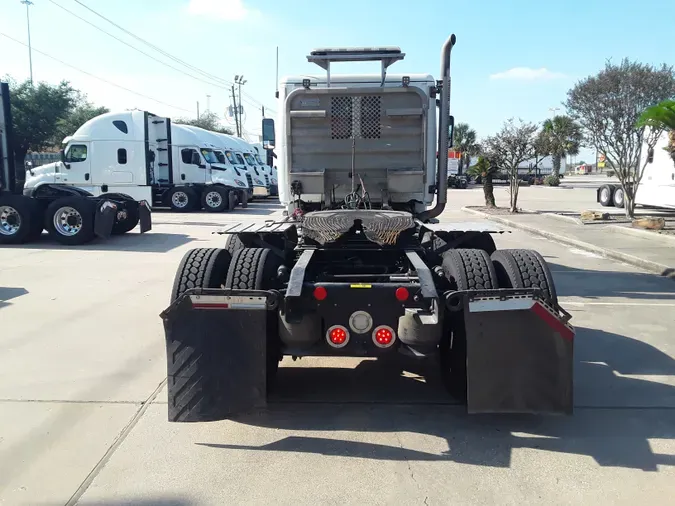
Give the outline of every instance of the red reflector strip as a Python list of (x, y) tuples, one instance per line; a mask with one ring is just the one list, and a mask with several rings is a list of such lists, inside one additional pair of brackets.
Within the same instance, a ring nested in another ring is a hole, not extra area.
[(229, 304), (223, 303), (193, 303), (193, 309), (229, 309)]
[(545, 322), (552, 329), (560, 334), (562, 338), (572, 341), (575, 335), (574, 331), (562, 322), (553, 314), (540, 303), (536, 302), (532, 307), (531, 310)]

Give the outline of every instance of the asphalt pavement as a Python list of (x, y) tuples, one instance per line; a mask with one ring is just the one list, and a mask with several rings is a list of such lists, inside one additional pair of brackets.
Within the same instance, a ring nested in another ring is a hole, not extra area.
[[(435, 364), (407, 360), (309, 359), (282, 361), (277, 389), (267, 409), (238, 416), (229, 421), (198, 424), (167, 423), (164, 335), (159, 313), (166, 307), (177, 263), (187, 249), (222, 245), (224, 237), (212, 234), (222, 223), (279, 216), (279, 206), (259, 203), (229, 215), (154, 213), (154, 230), (145, 236), (133, 234), (75, 249), (57, 247), (46, 240), (35, 246), (0, 250), (0, 504), (212, 505), (233, 504), (631, 504), (671, 504), (675, 489), (675, 282), (624, 264), (516, 230), (495, 237), (499, 248), (527, 247), (541, 251), (551, 266), (562, 305), (572, 314), (575, 327), (575, 413), (572, 417), (469, 416), (443, 392)], [(523, 202), (547, 202), (552, 206), (568, 205), (537, 192), (570, 192), (572, 201), (583, 199), (587, 189), (530, 189), (521, 189)], [(441, 220), (468, 220), (459, 208), (474, 201), (476, 190), (451, 192), (451, 207)]]

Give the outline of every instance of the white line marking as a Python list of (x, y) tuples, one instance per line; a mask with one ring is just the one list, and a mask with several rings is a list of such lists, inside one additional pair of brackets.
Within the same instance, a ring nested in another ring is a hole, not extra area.
[(675, 303), (645, 303), (623, 302), (590, 302), (572, 301), (568, 301), (560, 299), (560, 303), (563, 305), (587, 306), (622, 306), (655, 307), (675, 307)]

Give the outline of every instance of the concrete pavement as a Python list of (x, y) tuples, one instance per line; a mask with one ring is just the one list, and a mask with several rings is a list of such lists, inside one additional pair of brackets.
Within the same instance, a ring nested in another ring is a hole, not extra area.
[[(253, 204), (251, 214), (181, 216), (156, 212), (154, 230), (146, 236), (131, 235), (69, 251), (46, 243), (30, 248), (2, 248), (0, 258), (0, 504), (214, 505), (231, 504), (517, 504), (635, 504), (668, 504), (675, 493), (675, 324), (675, 286), (670, 280), (517, 230), (495, 237), (499, 248), (527, 247), (540, 251), (550, 263), (563, 306), (572, 313), (576, 329), (575, 416), (556, 418), (466, 416), (442, 390), (434, 363), (340, 359), (283, 360), (278, 389), (267, 410), (241, 415), (230, 421), (191, 425), (169, 424), (166, 419), (164, 336), (158, 313), (165, 307), (177, 264), (187, 248), (222, 245), (223, 238), (212, 233), (221, 222), (272, 217), (279, 209), (271, 204)], [(457, 190), (442, 220), (467, 220), (459, 208)], [(543, 198), (547, 192), (576, 192), (581, 190), (535, 190), (531, 194)]]

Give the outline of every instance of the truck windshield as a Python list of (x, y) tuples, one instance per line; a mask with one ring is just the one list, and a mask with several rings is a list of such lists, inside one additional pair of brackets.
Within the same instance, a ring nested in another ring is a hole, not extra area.
[(218, 163), (218, 159), (214, 153), (212, 149), (201, 148), (201, 152), (205, 160), (209, 163)]
[(241, 155), (237, 153), (236, 156), (239, 164), (242, 165), (246, 165), (246, 162), (245, 164), (244, 160)]
[(248, 153), (244, 153), (244, 157), (246, 161), (249, 165), (254, 166), (256, 165), (255, 159)]
[(225, 156), (222, 151), (214, 151), (214, 155), (215, 154), (217, 158), (219, 163), (223, 164), (227, 164), (227, 160)]
[(264, 165), (264, 163), (261, 158), (258, 154), (255, 154), (255, 158), (258, 164), (260, 165)]
[(239, 163), (232, 152), (230, 151), (225, 151), (225, 155), (230, 163), (234, 165), (238, 164)]

